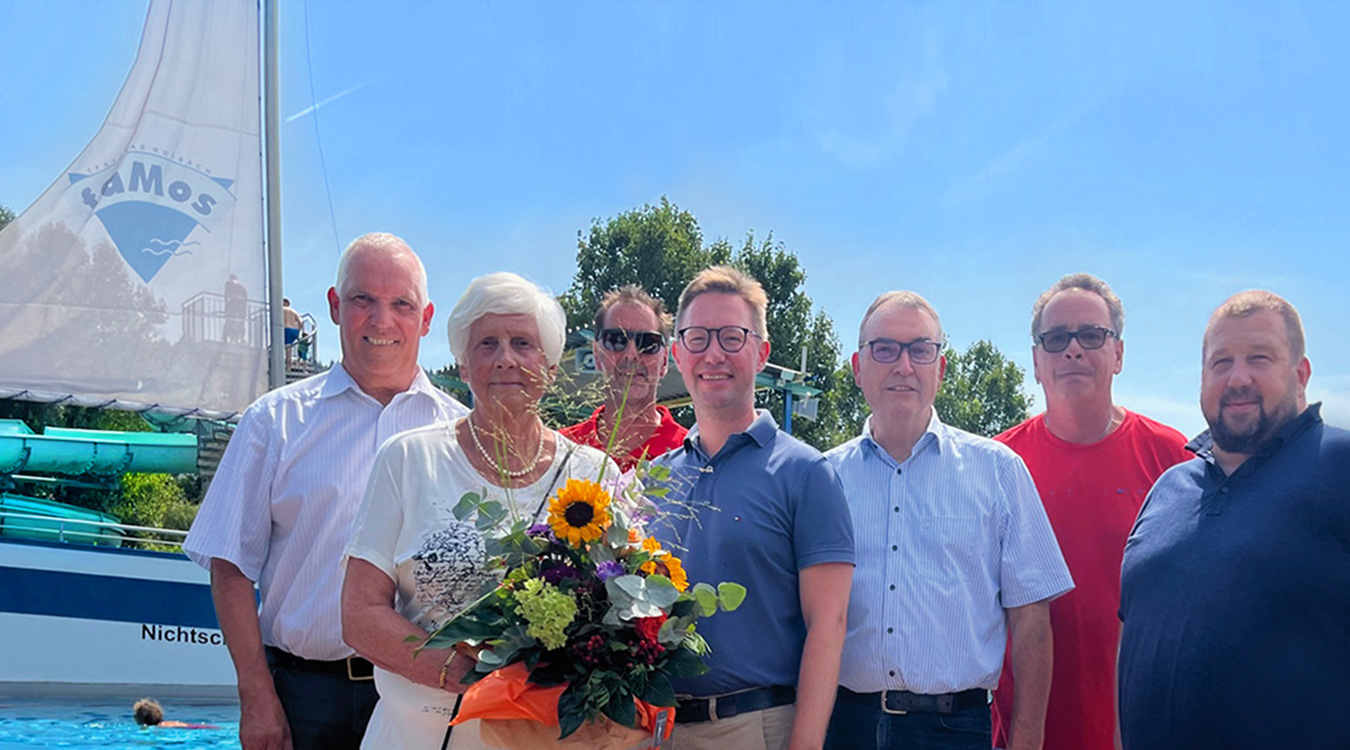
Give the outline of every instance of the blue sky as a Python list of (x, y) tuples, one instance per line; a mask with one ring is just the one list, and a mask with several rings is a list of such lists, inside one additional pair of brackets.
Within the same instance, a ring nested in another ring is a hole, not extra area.
[[(329, 2), (300, 0), (281, 8), (285, 290), (300, 309), (320, 314), (341, 245), (367, 230), (394, 231), (422, 253), (440, 312), (422, 351), (426, 367), (449, 362), (443, 318), (470, 277), (494, 270), (515, 270), (559, 292), (572, 280), (578, 230), (665, 195), (697, 216), (708, 240), (774, 232), (808, 272), (807, 290), (850, 344), (866, 303), (885, 289), (912, 288), (933, 301), (955, 346), (985, 337), (1030, 369), (1029, 310), (1037, 294), (1064, 273), (1087, 270), (1106, 278), (1126, 302), (1126, 367), (1116, 383), (1116, 401), (1193, 433), (1204, 427), (1197, 405), (1200, 340), (1208, 313), (1234, 291), (1263, 286), (1290, 298), (1303, 312), (1313, 369), (1310, 393), (1333, 422), (1350, 425), (1350, 327), (1342, 302), (1349, 264), (1350, 204), (1348, 3), (1097, 3)], [(0, 202), (19, 212), (55, 180), (98, 128), (136, 52), (146, 0), (0, 0)], [(335, 217), (330, 214), (315, 128), (317, 120)], [(336, 332), (324, 322), (324, 356), (336, 356)]]

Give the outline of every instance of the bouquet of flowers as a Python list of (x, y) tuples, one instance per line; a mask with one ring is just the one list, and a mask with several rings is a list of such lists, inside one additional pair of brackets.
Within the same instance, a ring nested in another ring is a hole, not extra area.
[[(484, 740), (500, 747), (540, 747), (569, 738), (589, 746), (629, 747), (637, 740), (669, 736), (676, 700), (670, 678), (703, 674), (708, 645), (695, 628), (697, 618), (738, 608), (747, 591), (737, 583), (690, 585), (681, 560), (644, 532), (638, 523), (657, 513), (636, 482), (615, 486), (619, 501), (599, 483), (571, 478), (550, 500), (548, 522), (531, 526), (524, 520), (509, 521), (503, 508), (470, 492), (453, 510), (460, 521), (472, 518), (482, 531), (505, 528), (505, 533), (486, 540), (490, 563), (501, 570), (502, 580), (430, 636), (421, 648), (483, 647), (476, 667), (463, 681), (472, 686), (464, 693), (456, 723), (479, 717)], [(642, 466), (649, 479), (662, 480), (663, 468)], [(663, 487), (646, 490), (645, 495), (664, 495)]]

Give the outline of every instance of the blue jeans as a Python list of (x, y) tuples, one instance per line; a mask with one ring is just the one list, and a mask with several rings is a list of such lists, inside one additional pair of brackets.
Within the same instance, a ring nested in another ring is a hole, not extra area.
[(273, 664), (271, 670), (275, 686), (291, 730), (294, 750), (358, 750), (378, 697), (373, 680), (351, 681), (344, 675), (301, 670)]
[(891, 714), (883, 712), (880, 705), (868, 706), (849, 699), (837, 699), (828, 730), (824, 750), (990, 750), (992, 744), (990, 711), (987, 706), (965, 709), (946, 714), (930, 713)]

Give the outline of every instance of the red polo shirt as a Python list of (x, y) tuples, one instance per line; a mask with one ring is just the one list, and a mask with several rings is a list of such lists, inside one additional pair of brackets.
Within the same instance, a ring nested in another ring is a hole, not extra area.
[[(627, 471), (634, 467), (643, 458), (652, 459), (682, 445), (688, 430), (675, 421), (669, 409), (657, 404), (656, 408), (660, 416), (660, 422), (654, 433), (645, 443), (626, 455), (620, 456), (613, 456), (622, 471)], [(562, 435), (578, 443), (605, 451), (609, 436), (598, 436), (597, 421), (605, 406), (601, 404), (587, 420), (572, 426), (558, 430)]]

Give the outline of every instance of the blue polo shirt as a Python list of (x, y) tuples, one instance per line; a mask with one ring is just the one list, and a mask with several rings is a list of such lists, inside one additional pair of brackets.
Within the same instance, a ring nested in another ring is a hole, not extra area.
[(691, 582), (737, 582), (748, 588), (747, 598), (739, 609), (699, 621), (698, 629), (712, 648), (709, 660), (711, 671), (699, 677), (673, 680), (677, 693), (704, 697), (761, 686), (796, 685), (806, 633), (799, 597), (799, 570), (815, 565), (835, 562), (854, 563), (853, 532), (849, 512), (838, 477), (820, 452), (780, 430), (769, 413), (761, 410), (747, 431), (730, 436), (717, 455), (709, 456), (701, 448), (697, 425), (690, 432), (682, 445), (656, 461), (671, 470), (663, 505), (668, 514), (653, 524), (652, 533), (681, 558)]
[(1119, 666), (1119, 710), (1125, 750), (1284, 748), (1350, 748), (1350, 723), (1344, 713), (1350, 705), (1350, 432), (1324, 425), (1315, 404), (1279, 432), (1273, 443), (1226, 477), (1216, 463), (1208, 432), (1188, 445), (1200, 457), (1164, 472), (1149, 494), (1126, 545), (1122, 573), (1122, 639)]

